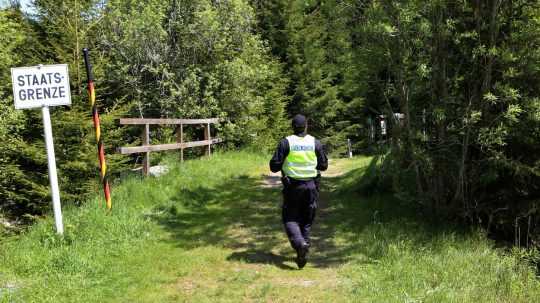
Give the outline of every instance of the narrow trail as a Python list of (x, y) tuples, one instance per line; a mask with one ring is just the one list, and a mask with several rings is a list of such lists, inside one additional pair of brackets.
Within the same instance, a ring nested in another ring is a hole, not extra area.
[[(331, 159), (330, 167), (328, 171), (322, 173), (323, 179), (323, 188), (320, 193), (316, 218), (312, 231), (312, 238), (313, 246), (308, 257), (308, 268), (298, 277), (285, 279), (281, 278), (276, 281), (280, 286), (299, 287), (308, 288), (320, 288), (320, 291), (336, 289), (339, 283), (337, 276), (337, 270), (340, 264), (326, 259), (325, 251), (333, 250), (335, 246), (332, 238), (335, 233), (327, 219), (331, 215), (332, 209), (329, 208), (331, 197), (332, 186), (328, 186), (325, 178), (333, 178), (343, 176), (345, 172), (338, 166), (334, 166)], [(281, 193), (282, 186), (280, 173), (272, 173), (270, 172), (262, 175), (262, 179), (259, 186), (264, 189), (272, 189)], [(288, 253), (288, 262), (291, 270), (295, 270), (296, 266), (292, 259), (293, 253)], [(284, 243), (288, 244), (282, 228), (275, 232), (282, 232)], [(281, 199), (275, 203), (282, 204)]]
[[(204, 249), (204, 254), (214, 255), (212, 260), (203, 264), (191, 273), (187, 273), (169, 285), (166, 290), (169, 297), (193, 302), (209, 300), (208, 295), (223, 288), (234, 288), (243, 293), (242, 302), (258, 302), (265, 298), (264, 302), (324, 302), (328, 301), (341, 302), (340, 287), (343, 281), (339, 278), (338, 269), (346, 262), (345, 249), (338, 247), (336, 232), (330, 219), (334, 210), (331, 206), (333, 186), (324, 177), (317, 217), (312, 232), (313, 245), (305, 269), (299, 270), (294, 262), (295, 253), (289, 244), (281, 223), (280, 209), (282, 201), (280, 175), (265, 172), (258, 176), (241, 176), (214, 192), (220, 193), (217, 197), (205, 197), (210, 201), (220, 200), (216, 208), (210, 207), (207, 211), (206, 220), (188, 220), (192, 223), (197, 222), (199, 228), (190, 227), (194, 234), (192, 244), (184, 240), (190, 237), (187, 230), (180, 230), (178, 214), (168, 222), (161, 222), (168, 228), (174, 240), (183, 239), (179, 246), (193, 245), (193, 249), (187, 252), (190, 258), (196, 258)], [(337, 166), (332, 168), (326, 173), (333, 178), (343, 175), (343, 170)], [(227, 298), (220, 297), (217, 301), (228, 301)], [(213, 226), (219, 226), (219, 230), (211, 230)], [(207, 271), (213, 267), (217, 271)], [(215, 218), (218, 222), (213, 221), (209, 218)]]
[[(336, 231), (331, 222), (330, 218), (334, 209), (331, 206), (332, 197), (333, 193), (336, 189), (336, 185), (327, 179), (330, 178), (335, 178), (343, 176), (347, 172), (342, 165), (339, 165), (340, 161), (330, 160), (329, 170), (322, 172), (322, 186), (318, 202), (318, 207), (316, 217), (312, 231), (312, 238), (313, 246), (310, 251), (309, 260), (312, 265), (317, 269), (323, 271), (320, 274), (326, 281), (328, 277), (335, 277), (336, 268), (340, 265), (340, 261), (344, 260), (344, 256), (340, 256), (339, 260), (333, 260), (328, 258), (328, 254), (336, 251), (335, 235)], [(282, 187), (280, 179), (280, 173), (265, 173), (261, 183), (261, 188), (271, 188), (280, 191)], [(334, 286), (338, 285), (337, 281), (333, 281), (336, 282)]]

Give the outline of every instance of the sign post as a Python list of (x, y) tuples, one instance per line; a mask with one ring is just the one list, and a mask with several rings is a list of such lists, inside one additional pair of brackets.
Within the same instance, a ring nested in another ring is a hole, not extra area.
[(63, 234), (63, 223), (61, 209), (59, 189), (57, 178), (57, 174), (55, 156), (51, 122), (50, 118), (49, 107), (47, 106), (43, 106), (42, 109), (43, 122), (48, 161), (48, 166), (50, 183), (52, 196), (53, 208), (55, 220), (56, 229), (59, 234)]
[(64, 231), (62, 218), (59, 189), (58, 184), (53, 140), (51, 121), (50, 117), (49, 106), (70, 105), (71, 103), (68, 68), (66, 64), (61, 64), (57, 65), (42, 65), (31, 67), (12, 68), (11, 72), (15, 105), (15, 109), (24, 109), (37, 108), (41, 107), (43, 120), (44, 134), (47, 152), (49, 176), (55, 221), (56, 229), (58, 234), (63, 234)]

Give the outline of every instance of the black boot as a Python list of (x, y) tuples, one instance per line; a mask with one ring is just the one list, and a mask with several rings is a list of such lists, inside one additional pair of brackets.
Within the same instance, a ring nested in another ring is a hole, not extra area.
[(295, 260), (296, 263), (299, 268), (301, 269), (306, 265), (307, 261), (307, 254), (309, 249), (309, 245), (307, 243), (303, 243), (300, 248), (297, 249), (297, 257)]

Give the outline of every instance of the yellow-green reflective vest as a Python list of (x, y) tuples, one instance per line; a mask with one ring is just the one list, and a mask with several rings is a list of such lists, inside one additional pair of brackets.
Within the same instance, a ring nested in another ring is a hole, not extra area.
[(305, 180), (315, 178), (317, 175), (317, 159), (315, 151), (315, 138), (309, 135), (301, 137), (293, 135), (287, 137), (289, 145), (289, 153), (282, 168), (285, 175), (294, 179), (301, 180)]

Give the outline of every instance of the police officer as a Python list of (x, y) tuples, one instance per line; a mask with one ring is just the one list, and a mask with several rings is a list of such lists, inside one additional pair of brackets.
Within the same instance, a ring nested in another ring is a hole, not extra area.
[(296, 250), (297, 254), (295, 261), (299, 268), (303, 268), (307, 262), (307, 255), (310, 245), (310, 231), (315, 215), (319, 193), (320, 171), (326, 170), (328, 166), (328, 160), (321, 143), (313, 137), (307, 134), (307, 120), (303, 115), (296, 115), (292, 120), (292, 126), (294, 134), (281, 140), (270, 162), (270, 168), (272, 172), (282, 172), (283, 193), (284, 200), (282, 208), (282, 219), (287, 235), (292, 247)]

